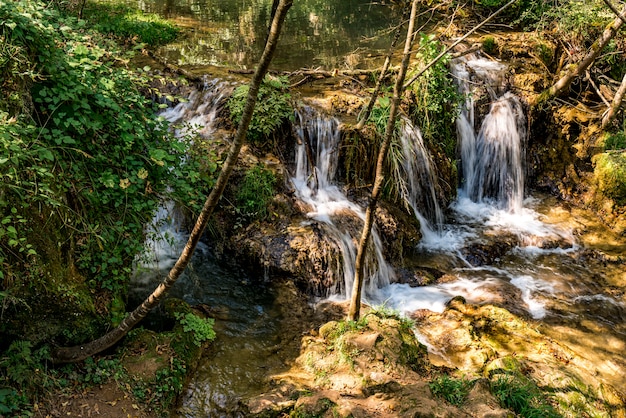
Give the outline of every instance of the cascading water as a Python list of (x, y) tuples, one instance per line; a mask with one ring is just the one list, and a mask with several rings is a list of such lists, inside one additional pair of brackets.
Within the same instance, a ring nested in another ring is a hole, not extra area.
[(398, 168), (399, 186), (401, 197), (413, 211), (420, 224), (423, 240), (429, 242), (436, 241), (441, 234), (444, 221), (443, 211), (439, 203), (440, 199), (437, 189), (437, 177), (434, 168), (435, 166), (422, 138), (421, 132), (412, 123), (408, 118), (402, 118), (399, 138), (402, 154), (402, 158)]
[[(503, 74), (506, 67), (498, 63), (478, 58), (462, 59), (453, 64), (452, 73), (457, 79), (460, 92), (465, 95), (466, 101), (456, 122), (463, 179), (461, 194), (478, 203), (488, 201), (493, 205), (510, 212), (518, 212), (523, 208), (524, 178), (524, 146), (526, 138), (525, 119), (521, 104), (518, 98), (509, 91), (498, 97), (498, 93), (503, 83)], [(492, 102), (488, 115), (484, 119), (479, 132), (475, 135), (475, 96), (481, 88)]]
[[(456, 122), (462, 181), (457, 200), (450, 206), (456, 219), (454, 224), (444, 226), (445, 236), (454, 235), (457, 239), (440, 239), (436, 242), (423, 241), (418, 250), (425, 255), (419, 257), (419, 265), (436, 268), (446, 264), (446, 282), (429, 286), (413, 287), (407, 284), (393, 284), (381, 289), (375, 300), (385, 300), (387, 306), (409, 315), (421, 309), (442, 313), (453, 296), (463, 296), (468, 303), (502, 305), (513, 312), (540, 320), (545, 334), (561, 339), (585, 355), (609, 382), (623, 383), (625, 368), (620, 362), (626, 334), (623, 323), (626, 318), (626, 305), (620, 293), (616, 295), (606, 283), (616, 283), (616, 277), (626, 277), (610, 268), (592, 273), (582, 261), (589, 256), (573, 236), (572, 225), (563, 220), (558, 205), (524, 195), (524, 148), (526, 140), (526, 124), (520, 100), (504, 88), (505, 65), (472, 56), (453, 61), (452, 72), (459, 82), (459, 89), (467, 100)], [(419, 328), (415, 334), (437, 355), (453, 365), (454, 350), (447, 352), (430, 339), (433, 335)], [(582, 341), (592, 339), (600, 332), (604, 335), (603, 350), (591, 352)], [(487, 100), (490, 104), (488, 114), (480, 122), (476, 108)], [(495, 253), (482, 260), (475, 260), (475, 253), (484, 254), (490, 251)], [(597, 247), (597, 240), (589, 244), (592, 255)], [(619, 258), (621, 246), (615, 246), (615, 252)], [(581, 323), (594, 324), (589, 328)]]
[[(143, 294), (149, 290), (155, 277), (154, 272), (165, 271), (173, 265), (179, 256), (187, 238), (187, 233), (182, 229), (183, 218), (172, 201), (167, 201), (160, 206), (155, 213), (151, 222), (146, 228), (146, 240), (144, 252), (135, 264), (135, 291)], [(177, 137), (182, 139), (192, 130), (205, 139), (211, 138), (215, 132), (215, 123), (219, 106), (232, 89), (232, 85), (216, 79), (206, 80), (202, 89), (192, 89), (186, 98), (175, 106), (164, 109), (159, 116), (175, 127)], [(204, 246), (201, 242), (198, 247), (198, 251), (204, 251)], [(145, 286), (138, 286), (141, 282)]]
[[(351, 290), (355, 271), (356, 245), (365, 215), (362, 208), (350, 201), (334, 181), (335, 171), (337, 167), (340, 136), (337, 119), (321, 116), (310, 107), (297, 111), (295, 125), (299, 140), (296, 150), (296, 172), (292, 180), (298, 198), (309, 206), (308, 217), (319, 222), (330, 238), (334, 240), (341, 251), (342, 261), (338, 267), (336, 274), (341, 277), (332, 291), (332, 295), (346, 296)], [(388, 285), (394, 278), (394, 271), (385, 260), (382, 251), (382, 244), (379, 236), (374, 228), (371, 238), (371, 249), (366, 257), (365, 270), (366, 281), (364, 287), (366, 297), (375, 294), (380, 287)], [(356, 228), (340, 228), (337, 224), (340, 218), (350, 218), (357, 219)]]

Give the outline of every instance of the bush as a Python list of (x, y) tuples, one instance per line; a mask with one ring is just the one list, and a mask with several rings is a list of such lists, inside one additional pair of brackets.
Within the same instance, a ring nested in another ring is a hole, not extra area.
[[(294, 118), (293, 108), (290, 101), (291, 97), (288, 91), (288, 82), (287, 78), (275, 78), (267, 75), (260, 87), (258, 97), (251, 122), (247, 133), (247, 137), (249, 141), (259, 146), (264, 146), (269, 142), (273, 147), (276, 141), (273, 136), (282, 124), (288, 121), (292, 121)], [(237, 124), (240, 123), (249, 89), (249, 85), (241, 85), (233, 93), (227, 104), (233, 121)]]
[(275, 194), (276, 178), (273, 172), (267, 169), (262, 165), (257, 165), (246, 172), (242, 181), (238, 188), (236, 195), (236, 202), (237, 208), (242, 215), (252, 218), (261, 219), (267, 216), (268, 212), (268, 206)]
[[(0, 3), (0, 34), (8, 46), (0, 51), (0, 72), (3, 84), (22, 98), (20, 102), (8, 100), (0, 100), (0, 164), (2, 176), (0, 207), (0, 279), (4, 278), (6, 294), (53, 292), (76, 287), (66, 281), (90, 283), (92, 289), (107, 289), (115, 293), (123, 293), (130, 274), (132, 261), (143, 248), (144, 226), (165, 194), (188, 202), (203, 201), (197, 159), (185, 157), (187, 145), (169, 133), (167, 125), (155, 117), (156, 108), (143, 94), (151, 80), (146, 71), (134, 72), (118, 65), (122, 53), (116, 45), (93, 32), (85, 32), (84, 23), (65, 17), (42, 3), (24, 0)], [(11, 52), (18, 51), (19, 65), (7, 64)]]

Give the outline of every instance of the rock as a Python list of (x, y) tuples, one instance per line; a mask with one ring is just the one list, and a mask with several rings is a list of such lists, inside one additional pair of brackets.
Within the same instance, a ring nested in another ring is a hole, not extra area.
[(356, 349), (361, 350), (372, 350), (375, 346), (377, 341), (380, 335), (377, 331), (372, 333), (367, 333), (350, 336), (349, 338), (346, 338), (346, 343), (353, 345)]
[(472, 411), (472, 416), (479, 418), (512, 418), (516, 415), (510, 411), (501, 408), (497, 399), (491, 394), (488, 381), (484, 379), (479, 379), (469, 393), (464, 405), (468, 410)]

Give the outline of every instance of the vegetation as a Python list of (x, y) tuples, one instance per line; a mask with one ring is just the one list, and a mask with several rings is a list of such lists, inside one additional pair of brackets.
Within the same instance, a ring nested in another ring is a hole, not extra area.
[(513, 411), (523, 418), (559, 418), (560, 416), (545, 398), (534, 382), (522, 376), (506, 375), (501, 374), (494, 377), (491, 381), (491, 390), (494, 395), (500, 402), (503, 407)]
[(183, 314), (178, 312), (175, 316), (182, 326), (184, 332), (193, 334), (192, 340), (193, 344), (199, 347), (205, 342), (212, 341), (216, 336), (215, 332), (213, 329), (214, 319), (210, 318), (202, 318), (190, 312)]
[(447, 375), (440, 375), (428, 384), (433, 394), (444, 399), (452, 405), (462, 405), (465, 401), (470, 391), (473, 386), (474, 382), (466, 379), (454, 379)]
[(257, 165), (246, 172), (242, 181), (238, 188), (236, 195), (236, 205), (240, 213), (246, 217), (256, 219), (262, 219), (266, 217), (268, 213), (268, 207), (275, 194), (275, 188), (277, 181), (275, 174), (270, 170), (261, 165)]
[[(143, 248), (144, 226), (164, 197), (191, 202), (198, 201), (202, 192), (199, 160), (192, 154), (186, 157), (186, 141), (170, 134), (166, 124), (155, 116), (158, 107), (145, 96), (147, 92), (158, 93), (149, 86), (157, 80), (144, 69), (134, 70), (127, 65), (143, 44), (132, 44), (124, 51), (110, 40), (89, 29), (92, 25), (40, 2), (24, 1), (0, 2), (0, 84), (5, 94), (0, 102), (0, 162), (2, 181), (0, 189), (0, 302), (2, 306), (0, 378), (0, 413), (25, 414), (33, 398), (50, 388), (58, 386), (66, 379), (48, 371), (49, 349), (41, 343), (75, 343), (98, 336), (114, 311), (112, 302), (120, 303), (129, 279), (133, 260)], [(149, 19), (133, 24), (127, 18), (126, 31), (117, 34), (147, 40), (150, 33), (165, 33), (162, 23)]]
[[(266, 76), (259, 90), (259, 97), (257, 106), (255, 108), (250, 126), (247, 133), (247, 139), (252, 143), (260, 147), (268, 147), (273, 150), (277, 142), (276, 135), (279, 129), (285, 122), (293, 120), (294, 116), (293, 108), (291, 104), (291, 96), (288, 90), (288, 80), (285, 78)], [(233, 122), (238, 125), (240, 123), (243, 113), (246, 99), (248, 95), (249, 89), (249, 85), (240, 85), (233, 93), (228, 102), (228, 106)]]
[(626, 205), (626, 153), (623, 150), (607, 152), (597, 155), (595, 159), (595, 177), (598, 184), (599, 191), (605, 196), (615, 200), (619, 205)]
[[(411, 118), (421, 130), (424, 140), (434, 148), (440, 148), (449, 159), (454, 160), (456, 156), (456, 132), (454, 122), (459, 112), (460, 106), (464, 99), (458, 91), (457, 86), (448, 69), (449, 56), (445, 56), (425, 72), (417, 83), (413, 83), (410, 88), (414, 98), (411, 104)], [(419, 71), (443, 51), (445, 47), (431, 35), (421, 35), (417, 57), (419, 61), (408, 74), (408, 78)]]

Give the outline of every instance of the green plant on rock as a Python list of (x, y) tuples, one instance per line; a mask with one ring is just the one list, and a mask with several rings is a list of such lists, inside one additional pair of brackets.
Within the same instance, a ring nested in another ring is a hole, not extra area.
[(274, 172), (259, 164), (246, 171), (243, 179), (236, 192), (236, 204), (237, 208), (241, 214), (247, 217), (255, 219), (262, 219), (266, 217), (268, 213), (268, 206), (274, 197), (277, 180)]
[(604, 151), (615, 150), (621, 150), (626, 149), (626, 131), (620, 131), (613, 134), (607, 134), (604, 140)]
[(460, 406), (464, 403), (474, 383), (473, 381), (466, 379), (454, 379), (447, 375), (440, 375), (428, 384), (433, 395), (444, 399), (452, 405)]
[(175, 317), (183, 327), (183, 331), (187, 333), (192, 333), (192, 343), (199, 347), (205, 342), (214, 340), (216, 336), (213, 328), (214, 324), (214, 318), (202, 318), (192, 312), (184, 313), (176, 312)]
[(492, 393), (499, 401), (502, 407), (512, 410), (522, 418), (559, 418), (561, 417), (551, 405), (537, 386), (533, 381), (523, 376), (514, 374), (500, 374), (493, 377), (490, 384), (490, 388)]
[[(463, 97), (458, 91), (457, 87), (448, 69), (449, 55), (440, 60), (422, 75), (419, 82), (413, 83), (410, 87), (414, 97), (411, 113), (411, 118), (420, 129), (425, 142), (442, 150), (449, 159), (454, 159), (456, 150), (456, 131), (454, 122), (459, 112)], [(445, 47), (431, 35), (421, 35), (417, 57), (420, 63), (411, 70), (417, 72), (435, 58)]]
[(498, 46), (496, 41), (494, 37), (492, 36), (487, 36), (482, 39), (482, 47), (484, 51), (488, 54), (495, 54), (497, 51)]
[[(258, 98), (247, 134), (248, 140), (258, 146), (262, 147), (269, 144), (271, 149), (275, 144), (277, 139), (273, 136), (285, 122), (293, 120), (294, 116), (293, 108), (291, 104), (291, 96), (288, 89), (289, 87), (287, 79), (283, 77), (275, 78), (267, 75), (259, 90)], [(233, 93), (228, 101), (227, 105), (232, 119), (234, 123), (239, 124), (243, 114), (245, 103), (249, 90), (249, 85), (240, 85)]]

